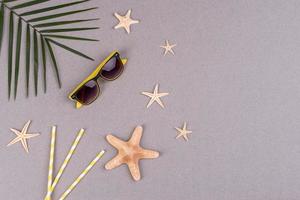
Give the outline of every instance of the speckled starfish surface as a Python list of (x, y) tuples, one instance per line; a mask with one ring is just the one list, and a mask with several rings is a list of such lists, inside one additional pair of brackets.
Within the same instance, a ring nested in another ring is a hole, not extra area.
[(107, 135), (106, 138), (108, 142), (118, 150), (118, 154), (111, 160), (107, 163), (106, 162), (105, 169), (110, 170), (119, 166), (122, 164), (127, 164), (127, 165), (132, 176), (135, 181), (141, 180), (141, 176), (139, 166), (139, 160), (142, 159), (151, 159), (159, 157), (159, 152), (142, 148), (140, 145), (140, 141), (142, 136), (143, 129), (141, 126), (137, 126), (132, 134), (131, 138), (127, 141), (123, 141), (112, 135)]

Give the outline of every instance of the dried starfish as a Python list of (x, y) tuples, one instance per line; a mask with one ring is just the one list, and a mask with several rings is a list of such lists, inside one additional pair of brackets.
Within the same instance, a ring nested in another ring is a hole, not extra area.
[(134, 180), (136, 181), (140, 180), (141, 177), (139, 167), (139, 160), (142, 159), (151, 159), (159, 157), (159, 152), (150, 150), (144, 149), (139, 145), (142, 135), (143, 129), (141, 126), (137, 126), (132, 134), (131, 138), (126, 142), (112, 135), (107, 135), (106, 138), (109, 143), (117, 149), (118, 149), (118, 154), (111, 160), (107, 163), (106, 162), (105, 169), (110, 170), (119, 166), (122, 164), (127, 164), (127, 165)]
[(125, 16), (122, 16), (117, 13), (114, 13), (115, 17), (119, 20), (119, 24), (114, 27), (116, 29), (120, 28), (124, 28), (129, 35), (130, 31), (130, 27), (132, 24), (136, 24), (139, 23), (139, 20), (135, 20), (131, 19), (131, 10), (132, 9), (128, 10)]
[(28, 129), (31, 122), (30, 119), (24, 126), (22, 130), (22, 131), (17, 130), (12, 128), (10, 130), (16, 134), (18, 136), (10, 142), (7, 146), (10, 146), (18, 142), (22, 142), (21, 143), (26, 152), (29, 153), (27, 141), (27, 139), (29, 139), (37, 136), (41, 134), (37, 133), (31, 133), (33, 134), (28, 133)]
[(170, 45), (169, 41), (167, 40), (165, 41), (166, 45), (164, 45), (160, 46), (160, 47), (165, 49), (164, 56), (169, 52), (174, 55), (175, 55), (174, 50), (173, 52), (173, 48), (177, 46), (177, 44)]

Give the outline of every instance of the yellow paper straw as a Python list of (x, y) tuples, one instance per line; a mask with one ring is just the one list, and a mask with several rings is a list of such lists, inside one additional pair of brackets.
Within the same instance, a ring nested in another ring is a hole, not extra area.
[(53, 192), (53, 191), (64, 171), (72, 156), (80, 140), (84, 133), (84, 129), (81, 129), (78, 133), (76, 138), (73, 143), (64, 161), (58, 172), (58, 173), (55, 178), (52, 184), (51, 188), (51, 192)]
[(69, 187), (63, 194), (59, 199), (60, 200), (64, 200), (69, 194), (76, 186), (84, 177), (97, 162), (103, 155), (105, 152), (103, 149), (94, 159), (83, 171), (77, 178)]
[(56, 126), (54, 126), (52, 127), (51, 136), (50, 153), (49, 165), (48, 178), (47, 194), (45, 199), (47, 200), (51, 200), (51, 189), (53, 173), (54, 154), (55, 147), (56, 133)]

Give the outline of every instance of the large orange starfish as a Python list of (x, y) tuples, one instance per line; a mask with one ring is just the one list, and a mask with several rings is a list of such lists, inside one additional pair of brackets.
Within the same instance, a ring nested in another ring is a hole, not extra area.
[(150, 159), (159, 157), (159, 152), (151, 150), (144, 149), (139, 145), (142, 135), (143, 129), (141, 126), (137, 126), (132, 134), (131, 138), (126, 142), (112, 135), (107, 135), (106, 138), (108, 142), (118, 150), (118, 154), (111, 160), (107, 163), (106, 162), (105, 169), (110, 170), (119, 166), (126, 163), (134, 180), (136, 181), (140, 180), (141, 177), (139, 167), (139, 160), (142, 159)]

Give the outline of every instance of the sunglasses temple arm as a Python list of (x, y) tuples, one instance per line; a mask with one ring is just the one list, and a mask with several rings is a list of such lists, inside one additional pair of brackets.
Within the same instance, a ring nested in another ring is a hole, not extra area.
[(80, 102), (76, 101), (75, 104), (76, 109), (78, 109), (82, 107), (82, 104)]
[(127, 62), (129, 60), (126, 58), (122, 58), (121, 60), (124, 66)]

